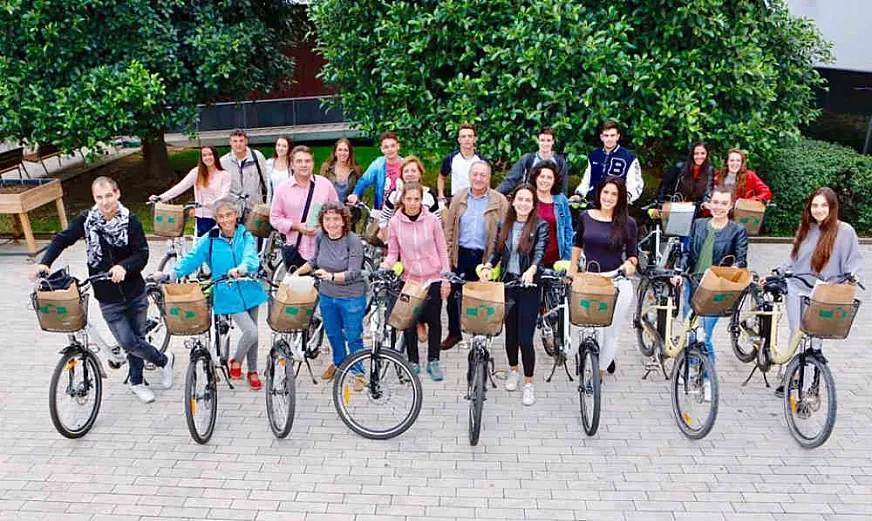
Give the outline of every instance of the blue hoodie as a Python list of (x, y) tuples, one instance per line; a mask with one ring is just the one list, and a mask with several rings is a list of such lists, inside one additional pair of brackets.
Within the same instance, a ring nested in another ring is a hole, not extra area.
[[(385, 192), (385, 186), (387, 177), (386, 166), (386, 156), (381, 156), (372, 161), (372, 162), (362, 176), (357, 182), (354, 189), (354, 194), (360, 199), (368, 188), (375, 182), (374, 193), (374, 209), (378, 210), (382, 208)], [(402, 157), (397, 158), (402, 161)]]
[[(225, 275), (232, 269), (242, 266), (247, 274), (256, 274), (260, 265), (253, 236), (243, 225), (239, 224), (232, 238), (225, 237), (217, 226), (199, 240), (193, 251), (185, 255), (174, 267), (176, 277), (183, 277), (195, 271), (204, 263), (208, 265), (214, 279)], [(261, 282), (245, 280), (231, 283), (227, 281), (217, 284), (214, 288), (213, 309), (215, 314), (232, 314), (246, 311), (258, 306), (268, 299)]]

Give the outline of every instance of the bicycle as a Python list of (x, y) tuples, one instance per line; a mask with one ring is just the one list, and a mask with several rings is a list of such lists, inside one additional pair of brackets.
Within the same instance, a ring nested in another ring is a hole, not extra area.
[[(483, 408), (487, 392), (487, 379), (492, 388), (496, 389), (495, 377), (496, 373), (494, 359), (489, 352), (494, 340), (499, 334), (499, 330), (495, 335), (473, 334), (469, 342), (467, 377), (467, 392), (465, 399), (469, 401), (468, 418), (468, 431), (470, 445), (475, 446), (479, 443), (482, 425)], [(470, 282), (452, 272), (442, 274), (447, 279), (452, 283), (463, 285)], [(522, 281), (519, 279), (502, 284), (504, 289), (509, 289), (522, 286)], [(534, 285), (524, 287), (536, 287)]]
[[(393, 438), (407, 431), (416, 421), (422, 406), (422, 388), (420, 380), (403, 354), (394, 349), (396, 333), (387, 323), (388, 298), (398, 295), (400, 282), (394, 271), (380, 269), (372, 272), (364, 272), (372, 292), (372, 309), (369, 320), (371, 348), (363, 349), (346, 357), (335, 373), (332, 393), (334, 405), (340, 418), (352, 431), (368, 439), (381, 440)], [(352, 391), (359, 375), (364, 375), (365, 387), (361, 392)]]
[[(57, 272), (49, 276), (40, 275), (31, 296), (31, 302), (43, 331), (67, 333), (69, 343), (60, 351), (61, 357), (52, 374), (49, 390), (49, 405), (51, 420), (56, 430), (65, 437), (72, 439), (80, 438), (87, 434), (96, 422), (102, 399), (103, 379), (107, 377), (98, 353), (103, 353), (110, 368), (117, 370), (125, 365), (127, 360), (120, 346), (107, 342), (88, 318), (88, 303), (90, 295), (87, 291), (93, 282), (111, 280), (109, 273), (100, 273), (89, 277), (83, 281), (71, 278), (78, 290), (77, 300), (59, 304), (51, 303), (40, 305), (38, 292), (52, 289), (47, 281), (57, 276)], [(70, 316), (76, 313), (77, 308), (81, 319), (75, 323), (60, 327), (45, 324), (42, 317), (53, 314)], [(67, 398), (67, 405), (72, 405), (72, 419), (66, 419), (65, 408), (62, 398)], [(65, 376), (66, 382), (62, 385), (61, 380)], [(80, 412), (86, 413), (81, 417)]]
[[(678, 289), (674, 287), (670, 290), (661, 292), (654, 303), (645, 305), (641, 311), (639, 323), (645, 334), (652, 339), (653, 360), (646, 364), (645, 380), (652, 370), (659, 368), (670, 382), (670, 390), (673, 414), (679, 428), (686, 437), (697, 440), (704, 438), (713, 428), (718, 412), (719, 385), (715, 366), (707, 351), (705, 342), (698, 339), (699, 317), (692, 305), (683, 329), (676, 339), (673, 335), (673, 324), (678, 312), (677, 298), (679, 294)], [(679, 271), (660, 269), (650, 274), (651, 279), (657, 287), (670, 285), (672, 277), (678, 276), (695, 284), (693, 276)], [(664, 363), (666, 359), (674, 359), (670, 378), (666, 373)], [(653, 313), (654, 321), (649, 320)]]
[[(810, 348), (813, 339), (845, 338), (848, 334), (835, 336), (813, 335), (800, 329), (790, 338), (787, 350), (783, 352), (779, 349), (778, 325), (783, 314), (784, 296), (787, 292), (787, 279), (797, 279), (810, 290), (814, 287), (805, 277), (817, 278), (816, 274), (806, 273), (794, 274), (788, 271), (773, 270), (773, 274), (762, 280), (762, 288), (752, 286), (743, 296), (751, 305), (750, 311), (741, 311), (739, 307), (732, 315), (730, 331), (736, 354), (743, 353), (746, 362), (754, 361), (754, 367), (742, 386), (747, 384), (758, 369), (763, 374), (765, 385), (769, 387), (766, 375), (773, 364), (782, 366), (787, 364), (782, 381), (784, 385), (784, 413), (791, 435), (803, 448), (815, 448), (825, 443), (831, 434), (835, 424), (837, 408), (836, 391), (833, 377), (826, 360), (820, 350)], [(813, 414), (824, 408), (825, 414), (823, 424), (815, 431), (806, 434), (798, 421), (810, 420)], [(831, 278), (838, 283), (852, 282), (864, 287), (850, 274), (841, 274)], [(810, 297), (801, 297), (801, 315), (805, 315), (811, 301)], [(855, 300), (852, 307), (850, 319), (852, 323), (860, 302)], [(811, 383), (807, 385), (806, 371), (812, 371)], [(748, 344), (740, 345), (744, 338), (748, 338)]]
[[(371, 243), (363, 238), (363, 234), (361, 234), (364, 252), (364, 262), (363, 269), (369, 272), (376, 271), (381, 264), (383, 259), (385, 246), (380, 243)], [(363, 221), (363, 232), (372, 225), (377, 222), (377, 216), (373, 216), (373, 209), (361, 201), (353, 204), (346, 203), (352, 210), (354, 214), (352, 228), (356, 228), (361, 220)]]
[(543, 269), (540, 273), (540, 282), (543, 287), (543, 313), (537, 320), (537, 327), (540, 331), (540, 337), (546, 354), (552, 357), (553, 363), (549, 376), (544, 380), (550, 383), (558, 367), (563, 367), (570, 382), (574, 380), (568, 368), (568, 361), (578, 352), (572, 347), (569, 325), (568, 308), (568, 295), (569, 287), (565, 270), (557, 270)]

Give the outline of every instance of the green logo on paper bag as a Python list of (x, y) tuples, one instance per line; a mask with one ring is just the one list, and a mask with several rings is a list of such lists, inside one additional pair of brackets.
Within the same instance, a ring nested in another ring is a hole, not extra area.
[(39, 312), (44, 315), (51, 314), (51, 310), (54, 309), (56, 315), (64, 315), (68, 313), (68, 310), (66, 306), (59, 306), (52, 304), (47, 304), (39, 308)]
[(292, 316), (298, 316), (302, 311), (304, 315), (312, 317), (313, 313), (313, 308), (302, 308), (295, 306), (284, 306), (284, 314)]
[(169, 314), (174, 317), (184, 320), (193, 320), (196, 316), (196, 312), (189, 310), (185, 310), (181, 308), (177, 307), (170, 307)]
[(581, 299), (579, 302), (579, 306), (589, 311), (593, 308), (593, 311), (598, 311), (602, 312), (608, 310), (608, 303), (606, 302), (594, 299)]
[(495, 315), (496, 311), (495, 307), (491, 306), (483, 305), (472, 307), (467, 307), (464, 313), (468, 316), (473, 317), (485, 316), (490, 317)]
[(849, 316), (849, 312), (842, 307), (838, 307), (830, 310), (820, 310), (818, 316), (822, 319), (833, 319), (840, 320), (845, 319)]
[(744, 217), (739, 220), (740, 224), (747, 225), (753, 223), (754, 226), (760, 225), (761, 221), (759, 218), (753, 217)]
[(162, 223), (165, 219), (166, 220), (168, 224), (174, 224), (175, 222), (175, 218), (173, 217), (166, 217), (162, 215), (158, 215), (155, 219), (158, 223)]
[(724, 293), (720, 293), (722, 294), (717, 294), (713, 295), (712, 300), (712, 302), (717, 303), (721, 303), (725, 301), (726, 301), (728, 295)]
[(254, 226), (257, 228), (259, 228), (263, 226), (264, 223), (265, 222), (259, 219), (255, 219), (254, 222)]

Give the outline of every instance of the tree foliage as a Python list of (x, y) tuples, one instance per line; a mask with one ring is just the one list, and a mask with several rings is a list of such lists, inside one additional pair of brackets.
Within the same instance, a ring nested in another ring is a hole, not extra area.
[(690, 142), (704, 137), (718, 151), (737, 144), (763, 155), (775, 145), (798, 137), (798, 127), (816, 118), (815, 91), (823, 82), (812, 65), (830, 59), (829, 48), (811, 22), (790, 17), (782, 0), (628, 0), (620, 3), (585, 0), (315, 0), (309, 10), (327, 63), (322, 74), (340, 92), (345, 110), (367, 134), (395, 128), (418, 150), (431, 150), (445, 143), (459, 124), (470, 121), (479, 125), (479, 140), (488, 155), (510, 160), (533, 147), (534, 129), (547, 124), (555, 128), (570, 160), (577, 163), (592, 145), (598, 145), (595, 127), (608, 117), (625, 125), (623, 139), (652, 158), (685, 150)]
[(293, 43), (299, 14), (283, 0), (201, 0), (192, 2), (177, 0), (11, 0), (0, 4), (0, 96), (0, 138), (55, 144), (67, 150), (83, 146), (93, 147), (118, 135), (135, 135), (161, 147), (165, 131), (178, 128), (193, 129), (197, 118), (196, 104), (242, 97), (253, 91), (269, 91), (279, 78), (291, 78), (293, 63), (282, 52)]

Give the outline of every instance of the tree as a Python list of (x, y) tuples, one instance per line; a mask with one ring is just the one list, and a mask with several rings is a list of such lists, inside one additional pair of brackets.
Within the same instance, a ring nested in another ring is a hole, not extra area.
[(830, 59), (829, 47), (810, 21), (791, 18), (781, 0), (629, 0), (621, 3), (586, 0), (433, 0), (384, 2), (380, 0), (315, 0), (309, 11), (317, 30), (320, 50), (328, 62), (321, 76), (340, 93), (344, 109), (366, 134), (394, 128), (417, 150), (430, 151), (446, 144), (459, 123), (478, 123), (480, 144), (489, 156), (511, 161), (534, 146), (534, 129), (546, 124), (555, 128), (571, 162), (579, 163), (590, 146), (599, 145), (595, 126), (609, 117), (624, 125), (623, 139), (649, 159), (685, 152), (691, 141), (703, 138), (720, 151), (737, 144), (763, 155), (778, 143), (798, 137), (798, 127), (816, 118), (815, 95), (824, 82), (812, 66)]
[(0, 5), (0, 96), (0, 138), (54, 144), (67, 151), (84, 146), (93, 148), (121, 134), (141, 137), (150, 176), (164, 178), (171, 175), (164, 134), (171, 129), (195, 129), (198, 104), (243, 97), (253, 91), (269, 91), (279, 80), (293, 76), (293, 62), (282, 52), (294, 43), (303, 13), (283, 0), (224, 0), (183, 2), (179, 0), (118, 0), (34, 1), (12, 0)]

